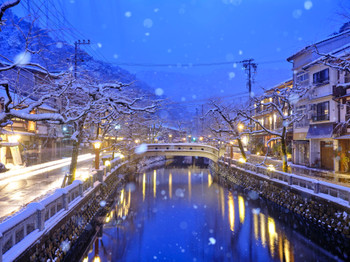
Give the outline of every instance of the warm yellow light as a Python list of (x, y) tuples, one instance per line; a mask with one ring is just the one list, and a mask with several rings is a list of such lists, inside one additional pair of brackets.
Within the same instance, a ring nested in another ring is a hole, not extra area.
[(203, 141), (204, 138), (202, 136), (198, 139), (201, 141)]
[(17, 143), (21, 137), (19, 136), (21, 135), (12, 135), (8, 137), (9, 142), (12, 143)]
[(243, 158), (239, 158), (239, 160), (238, 161), (242, 163), (246, 163), (246, 160)]
[(122, 137), (117, 137), (117, 141), (121, 141), (125, 138)]
[(141, 140), (137, 139), (135, 141), (136, 144), (140, 143), (140, 141)]
[(105, 166), (110, 166), (111, 164), (112, 163), (108, 160), (105, 161)]
[(84, 181), (85, 181), (90, 178), (90, 175), (88, 171), (77, 171), (77, 172), (76, 176), (83, 180)]
[(105, 222), (108, 223), (110, 222), (110, 217), (108, 217), (110, 216), (106, 217)]
[(257, 152), (258, 157), (260, 154), (260, 152)]
[(188, 135), (189, 139), (191, 136), (192, 135)]
[(95, 149), (99, 149), (101, 146), (101, 142), (94, 142), (93, 145)]
[(239, 212), (239, 214), (240, 222), (243, 223), (245, 218), (245, 205), (244, 200), (242, 196), (238, 196)]
[(249, 144), (248, 143), (248, 137), (247, 136), (243, 136), (242, 139), (242, 143), (245, 145)]
[(120, 154), (119, 156), (122, 160), (125, 156), (123, 154)]
[(271, 164), (269, 165), (268, 165), (267, 169), (271, 171), (275, 171), (276, 170), (274, 166)]
[(234, 229), (234, 223), (235, 219), (234, 208), (234, 202), (233, 197), (231, 192), (229, 192), (228, 197), (228, 212), (230, 227), (230, 229), (233, 233)]
[(94, 259), (94, 262), (100, 262), (100, 259), (97, 255)]
[(186, 141), (186, 138), (181, 139), (184, 141)]
[(232, 141), (230, 141), (230, 144), (233, 145), (235, 143)]
[(85, 257), (82, 262), (88, 262), (88, 257)]
[(243, 130), (244, 126), (243, 124), (239, 124), (238, 127), (238, 128), (240, 131)]
[(172, 136), (172, 134), (169, 134), (169, 138), (173, 137)]

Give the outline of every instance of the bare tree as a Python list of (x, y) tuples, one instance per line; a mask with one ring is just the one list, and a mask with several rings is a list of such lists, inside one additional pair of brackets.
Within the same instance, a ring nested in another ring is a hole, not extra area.
[(220, 118), (218, 127), (213, 127), (213, 123), (210, 128), (213, 132), (217, 134), (226, 134), (232, 139), (237, 141), (239, 149), (245, 162), (247, 158), (242, 141), (242, 135), (246, 133), (243, 132), (242, 123), (243, 119), (241, 114), (239, 114), (240, 110), (236, 109), (234, 105), (225, 105), (224, 103), (217, 101), (211, 101), (211, 105), (213, 108), (208, 111), (207, 115), (211, 115), (211, 116)]
[(5, 24), (4, 23), (4, 21), (2, 19), (4, 14), (6, 10), (11, 8), (19, 4), (21, 0), (11, 0), (4, 2), (0, 7), (0, 28), (1, 30), (1, 25)]
[[(306, 116), (293, 110), (294, 106), (306, 93), (309, 89), (302, 87), (295, 86), (291, 87), (275, 88), (267, 91), (260, 97), (255, 97), (251, 107), (248, 111), (241, 110), (237, 113), (256, 125), (256, 129), (248, 132), (253, 135), (258, 134), (265, 133), (272, 136), (267, 142), (267, 147), (273, 141), (280, 141), (281, 145), (280, 151), (282, 158), (282, 168), (285, 173), (288, 169), (287, 160), (287, 149), (286, 138), (288, 129), (292, 127), (294, 123), (301, 121)], [(265, 114), (272, 116), (275, 113), (277, 122), (273, 125), (262, 121), (256, 116)]]

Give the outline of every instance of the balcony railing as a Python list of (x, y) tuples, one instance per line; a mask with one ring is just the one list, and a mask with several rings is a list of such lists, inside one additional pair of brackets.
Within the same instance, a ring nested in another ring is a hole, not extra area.
[(326, 121), (330, 119), (329, 114), (324, 114), (322, 115), (314, 115), (312, 118), (312, 119), (314, 122), (319, 121)]

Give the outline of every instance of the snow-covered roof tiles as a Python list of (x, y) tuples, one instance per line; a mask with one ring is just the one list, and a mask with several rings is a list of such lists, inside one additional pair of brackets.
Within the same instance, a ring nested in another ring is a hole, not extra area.
[(350, 37), (350, 30), (346, 30), (346, 31), (339, 33), (335, 35), (332, 35), (324, 39), (313, 44), (307, 46), (302, 49), (296, 53), (291, 56), (287, 58), (287, 61), (291, 61), (294, 60), (295, 57), (300, 55), (304, 53), (309, 50), (309, 49), (315, 45), (319, 45), (320, 44), (328, 41), (339, 37), (345, 35), (349, 35)]
[[(333, 57), (337, 58), (350, 57), (350, 44), (347, 44), (326, 54), (323, 55), (330, 55)], [(306, 69), (322, 61), (325, 57), (326, 56), (320, 56), (319, 58), (303, 66), (303, 69)]]

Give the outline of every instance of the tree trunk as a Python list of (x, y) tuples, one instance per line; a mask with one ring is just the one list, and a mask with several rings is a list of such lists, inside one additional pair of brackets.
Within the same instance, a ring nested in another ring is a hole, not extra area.
[(247, 159), (244, 149), (242, 142), (240, 138), (237, 138), (239, 148), (241, 152), (242, 158), (246, 161)]
[(281, 148), (282, 164), (282, 168), (283, 172), (288, 172), (287, 155), (286, 138), (286, 129), (284, 126), (281, 138)]
[(77, 127), (78, 131), (79, 132), (77, 136), (76, 141), (73, 142), (72, 156), (71, 161), (69, 173), (70, 175), (68, 182), (68, 184), (70, 184), (74, 181), (76, 176), (77, 162), (78, 157), (79, 153), (79, 147), (82, 141), (83, 132), (83, 127), (85, 118), (81, 120), (80, 120)]

